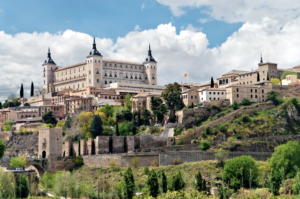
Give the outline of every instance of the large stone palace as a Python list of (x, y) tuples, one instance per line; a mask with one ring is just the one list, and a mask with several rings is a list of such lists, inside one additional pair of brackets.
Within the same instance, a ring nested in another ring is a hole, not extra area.
[(115, 83), (119, 83), (118, 86), (122, 87), (134, 87), (134, 85), (139, 85), (138, 88), (143, 89), (140, 85), (145, 85), (145, 88), (152, 88), (163, 91), (164, 86), (157, 86), (157, 63), (153, 56), (149, 45), (148, 55), (144, 62), (142, 63), (127, 61), (123, 61), (108, 59), (103, 59), (103, 57), (96, 47), (95, 37), (92, 50), (86, 57), (86, 61), (65, 67), (57, 66), (51, 56), (50, 49), (48, 49), (48, 56), (42, 66), (43, 84), (43, 89), (46, 93), (62, 91), (63, 89), (84, 90), (89, 87), (102, 88), (110, 88), (115, 87)]

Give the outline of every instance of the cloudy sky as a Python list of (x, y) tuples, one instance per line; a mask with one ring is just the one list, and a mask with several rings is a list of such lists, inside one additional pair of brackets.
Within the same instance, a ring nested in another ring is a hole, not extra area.
[[(289, 68), (300, 64), (300, 1), (290, 0), (168, 0), (85, 0), (54, 0), (50, 1), (30, 0), (26, 1), (18, 0), (15, 1), (0, 1), (0, 101), (4, 101), (10, 93), (19, 93), (20, 84), (23, 83), (28, 97), (30, 84), (34, 81), (35, 87), (40, 87), (42, 82), (42, 64), (46, 58), (47, 48), (51, 48), (52, 57), (59, 66), (66, 66), (84, 61), (92, 46), (92, 36), (96, 37), (97, 47), (105, 58), (141, 62), (146, 58), (149, 42), (151, 45), (153, 55), (158, 63), (158, 84), (163, 85), (174, 82), (184, 82), (203, 83), (209, 81), (211, 76), (216, 78), (228, 71), (233, 69), (246, 70), (256, 69), (262, 52), (264, 61), (279, 63), (278, 68)], [(188, 73), (188, 78), (183, 77), (183, 73)]]

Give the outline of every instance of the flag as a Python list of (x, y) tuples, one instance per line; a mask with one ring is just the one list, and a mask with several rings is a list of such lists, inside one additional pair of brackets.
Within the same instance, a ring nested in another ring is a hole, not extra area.
[(184, 77), (187, 77), (188, 74), (186, 74), (188, 73), (184, 74)]

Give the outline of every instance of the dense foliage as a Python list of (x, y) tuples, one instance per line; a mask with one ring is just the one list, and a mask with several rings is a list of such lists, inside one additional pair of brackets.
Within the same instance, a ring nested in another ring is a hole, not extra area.
[(47, 111), (49, 112), (43, 114), (42, 117), (43, 121), (48, 124), (53, 124), (55, 126), (57, 123), (58, 122), (56, 118), (54, 117), (53, 112), (54, 111), (49, 110), (51, 111)]

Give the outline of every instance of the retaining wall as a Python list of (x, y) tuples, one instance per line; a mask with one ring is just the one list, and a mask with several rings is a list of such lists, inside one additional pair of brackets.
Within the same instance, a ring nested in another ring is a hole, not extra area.
[[(180, 164), (191, 162), (198, 162), (206, 160), (216, 160), (215, 156), (213, 155), (217, 152), (168, 152), (170, 153), (159, 154), (159, 166), (162, 166), (173, 165), (173, 160), (177, 158), (180, 158)], [(244, 155), (247, 155), (252, 157), (256, 160), (260, 161), (264, 161), (271, 157), (272, 153), (262, 152), (228, 152), (228, 159), (230, 159)]]

